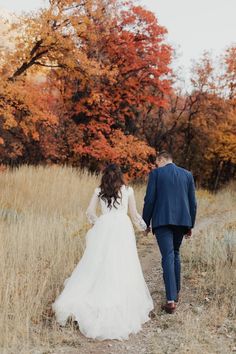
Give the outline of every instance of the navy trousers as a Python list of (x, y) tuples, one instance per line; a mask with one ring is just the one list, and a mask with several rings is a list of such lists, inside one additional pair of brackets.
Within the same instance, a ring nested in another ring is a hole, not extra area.
[(184, 236), (187, 232), (188, 228), (181, 226), (168, 225), (155, 228), (154, 232), (157, 240), (158, 244), (162, 257), (162, 261), (163, 277), (165, 286), (166, 294), (167, 301), (175, 301), (180, 290), (181, 286), (181, 266), (180, 255), (179, 250)]

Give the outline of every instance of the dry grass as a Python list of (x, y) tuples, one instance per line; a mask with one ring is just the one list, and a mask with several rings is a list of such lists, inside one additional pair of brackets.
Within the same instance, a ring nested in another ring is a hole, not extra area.
[(198, 228), (196, 237), (193, 238), (191, 243), (187, 243), (183, 250), (183, 255), (189, 275), (189, 278), (197, 281), (197, 287), (199, 298), (205, 297), (211, 300), (211, 306), (224, 307), (227, 315), (232, 317), (236, 315), (236, 273), (235, 271), (236, 261), (236, 186), (232, 184), (214, 196), (206, 192), (200, 191), (198, 196), (199, 204)]
[[(236, 273), (235, 269), (236, 263), (236, 185), (232, 184), (215, 194), (202, 190), (198, 191), (198, 221), (192, 239), (185, 242), (182, 251), (184, 279), (182, 292), (183, 300), (179, 310), (174, 318), (168, 319), (168, 330), (173, 333), (176, 343), (172, 343), (163, 350), (163, 344), (158, 336), (153, 338), (152, 354), (169, 353), (183, 354), (187, 353), (196, 354), (202, 353), (206, 354), (229, 353), (236, 351)], [(162, 328), (167, 324), (160, 322), (159, 326)]]
[(68, 338), (61, 338), (60, 332), (54, 323), (50, 321), (50, 304), (60, 290), (64, 280), (78, 262), (84, 247), (84, 236), (87, 226), (84, 213), (85, 207), (97, 182), (96, 178), (84, 173), (80, 173), (69, 168), (41, 168), (24, 167), (14, 172), (6, 171), (0, 175), (0, 229), (1, 246), (0, 263), (1, 281), (0, 296), (1, 300), (0, 325), (0, 350), (2, 354), (3, 349), (15, 352), (26, 351), (33, 346), (47, 345), (67, 340), (73, 340), (73, 331), (68, 331)]
[[(84, 238), (88, 225), (84, 213), (92, 192), (98, 182), (97, 178), (88, 174), (77, 171), (68, 167), (35, 168), (26, 166), (12, 172), (6, 170), (0, 174), (0, 240), (1, 244), (0, 257), (1, 286), (0, 291), (1, 310), (0, 315), (0, 353), (33, 353), (32, 348), (49, 348), (62, 345), (79, 345), (77, 333), (72, 327), (62, 332), (52, 317), (51, 304), (55, 297), (61, 290), (64, 279), (69, 275), (80, 258), (84, 247)], [(229, 318), (235, 315), (235, 273), (233, 269), (235, 265), (235, 222), (232, 214), (236, 204), (236, 193), (233, 185), (215, 196), (203, 191), (199, 191), (199, 223), (203, 224), (199, 231), (199, 237), (194, 238), (184, 249), (184, 259), (188, 266), (185, 276), (194, 287), (199, 301), (205, 302), (210, 300), (208, 315), (204, 315), (200, 323), (207, 325), (210, 317), (215, 326), (222, 322), (222, 317)], [(201, 325), (194, 324), (192, 317), (187, 317), (185, 329), (187, 338), (192, 336), (194, 325), (200, 336)], [(136, 187), (137, 204), (141, 207), (145, 187)], [(213, 312), (216, 306), (221, 306), (221, 318)]]

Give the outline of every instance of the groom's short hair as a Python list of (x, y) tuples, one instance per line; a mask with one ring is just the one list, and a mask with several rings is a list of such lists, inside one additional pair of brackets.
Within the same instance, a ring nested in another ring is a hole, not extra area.
[(156, 159), (158, 160), (163, 159), (168, 160), (172, 160), (173, 158), (172, 154), (169, 152), (165, 150), (161, 150), (163, 151), (157, 152)]

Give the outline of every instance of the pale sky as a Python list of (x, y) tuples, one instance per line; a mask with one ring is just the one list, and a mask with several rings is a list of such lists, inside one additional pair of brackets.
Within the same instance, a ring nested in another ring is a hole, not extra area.
[(188, 70), (192, 64), (192, 59), (196, 60), (201, 56), (204, 51), (210, 51), (215, 57), (221, 54), (231, 45), (236, 43), (236, 0), (139, 0), (146, 7), (156, 13), (159, 23), (168, 29), (168, 41), (177, 49), (177, 53), (180, 57), (175, 65), (182, 65)]
[[(236, 0), (136, 0), (136, 3), (141, 3), (156, 14), (160, 24), (164, 26), (168, 29), (167, 41), (176, 48), (179, 58), (174, 65), (176, 67), (182, 66), (184, 74), (188, 76), (188, 71), (191, 66), (191, 59), (197, 59), (206, 50), (212, 52), (214, 56), (221, 54), (229, 46), (236, 43)], [(47, 0), (0, 0), (0, 7), (10, 11), (14, 11), (18, 13), (23, 10), (27, 11), (36, 9), (41, 6), (47, 4)]]

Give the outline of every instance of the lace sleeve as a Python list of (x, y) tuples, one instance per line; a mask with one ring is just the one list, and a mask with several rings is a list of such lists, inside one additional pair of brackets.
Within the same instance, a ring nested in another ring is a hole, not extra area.
[(96, 221), (98, 217), (97, 216), (96, 211), (98, 203), (99, 197), (98, 198), (99, 192), (99, 188), (96, 188), (93, 194), (88, 207), (86, 211), (86, 215), (90, 224), (95, 224)]
[(132, 220), (136, 227), (141, 231), (143, 231), (147, 229), (146, 223), (138, 212), (136, 207), (136, 203), (134, 193), (134, 191), (132, 187), (129, 187), (129, 195), (128, 200), (129, 212)]

